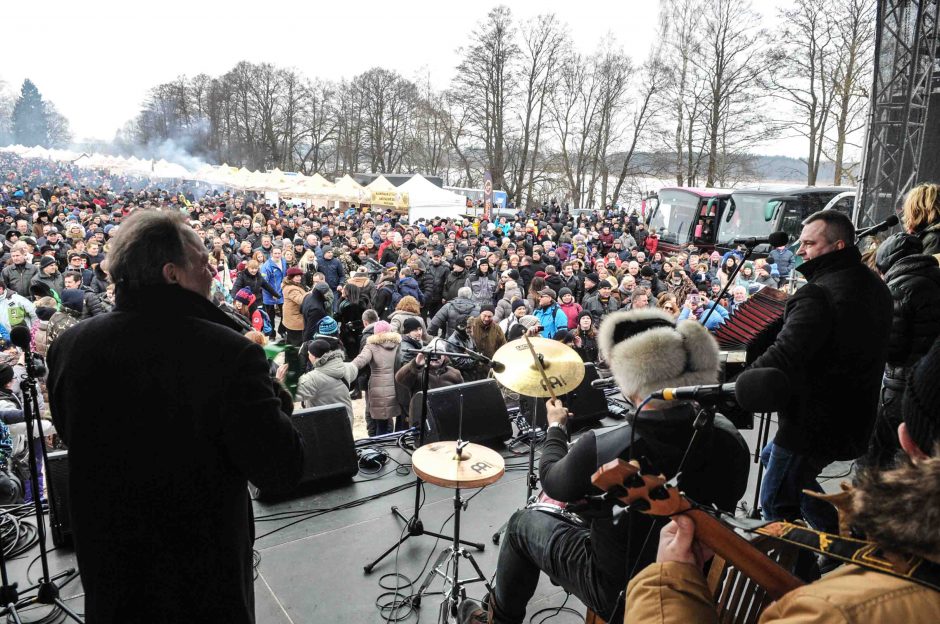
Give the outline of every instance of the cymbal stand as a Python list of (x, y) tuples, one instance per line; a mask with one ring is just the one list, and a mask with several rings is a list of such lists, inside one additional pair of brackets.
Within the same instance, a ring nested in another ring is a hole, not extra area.
[[(458, 606), (466, 597), (465, 585), (478, 582), (483, 582), (488, 593), (492, 593), (492, 587), (471, 553), (461, 546), (460, 533), (461, 512), (466, 509), (467, 503), (460, 495), (461, 489), (457, 486), (454, 490), (453, 506), (454, 510), (454, 532), (452, 544), (440, 553), (433, 568), (429, 571), (412, 601), (414, 607), (419, 609), (422, 597), (428, 589), (436, 576), (443, 578), (445, 586), (445, 598), (440, 605), (439, 621), (443, 624), (456, 620)], [(464, 459), (463, 450), (469, 442), (462, 441), (463, 393), (459, 395), (458, 436), (456, 452), (458, 462)], [(476, 574), (474, 578), (459, 579), (459, 563), (461, 558), (468, 559)], [(452, 576), (448, 575), (451, 565), (453, 570)]]
[[(36, 518), (37, 537), (39, 545), (42, 574), (37, 585), (37, 595), (24, 604), (43, 604), (57, 607), (66, 617), (83, 624), (83, 619), (59, 598), (59, 589), (54, 580), (60, 576), (52, 577), (49, 571), (48, 553), (46, 546), (46, 531), (38, 477), (38, 467), (39, 457), (34, 443), (36, 439), (33, 432), (34, 425), (38, 433), (42, 458), (46, 460), (46, 455), (42, 420), (39, 413), (38, 400), (37, 371), (33, 353), (27, 344), (23, 349), (26, 368), (26, 373), (21, 380), (20, 386), (23, 396), (23, 411), (26, 428), (26, 441), (27, 445), (31, 487)], [(47, 482), (51, 501), (55, 494), (52, 488), (51, 478)]]
[[(525, 423), (525, 430), (520, 432), (518, 439), (526, 437), (528, 441), (528, 448), (527, 487), (524, 507), (532, 501), (534, 492), (538, 488), (539, 478), (535, 468), (535, 453), (538, 442), (542, 439), (544, 432), (538, 425), (537, 413), (539, 401), (534, 397), (525, 397), (532, 402), (531, 421), (526, 423), (524, 416), (516, 421)], [(503, 523), (497, 531), (492, 535), (491, 539), (494, 545), (498, 545), (509, 521)]]
[[(365, 574), (371, 573), (375, 566), (396, 550), (411, 537), (426, 535), (439, 539), (450, 540), (451, 536), (426, 530), (420, 518), (420, 511), (423, 488), (423, 481), (416, 475), (415, 484), (415, 495), (414, 514), (409, 518), (403, 515), (396, 505), (390, 508), (394, 516), (405, 523), (406, 527), (404, 535), (377, 558), (363, 567)], [(424, 445), (427, 424), (428, 402), (428, 392), (430, 369), (431, 364), (434, 359), (444, 357), (450, 354), (435, 351), (432, 347), (431, 351), (425, 351), (426, 360), (422, 375), (422, 404), (419, 427), (417, 449)], [(485, 544), (466, 541), (459, 542), (481, 551), (485, 550)]]

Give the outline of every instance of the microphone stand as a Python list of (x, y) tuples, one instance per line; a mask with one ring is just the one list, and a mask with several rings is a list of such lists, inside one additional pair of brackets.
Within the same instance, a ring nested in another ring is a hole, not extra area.
[[(415, 481), (415, 495), (414, 514), (409, 518), (404, 516), (395, 505), (391, 507), (392, 514), (405, 523), (406, 533), (394, 544), (386, 550), (377, 558), (363, 568), (366, 574), (371, 573), (375, 566), (397, 549), (411, 537), (425, 535), (453, 542), (454, 537), (443, 534), (425, 530), (419, 514), (422, 502), (423, 484), (421, 478), (416, 476)], [(430, 370), (432, 360), (451, 355), (461, 355), (465, 354), (453, 354), (437, 351), (433, 347), (428, 351), (423, 349), (410, 351), (425, 354), (426, 360), (422, 373), (422, 403), (420, 419), (418, 430), (418, 448), (424, 445), (427, 424), (429, 380)], [(459, 540), (460, 544), (471, 546), (482, 552), (485, 548), (485, 544)]]
[(751, 256), (755, 246), (746, 246), (745, 254), (742, 260), (738, 263), (722, 289), (714, 299), (710, 308), (701, 322), (704, 327), (705, 325), (719, 303), (718, 303), (727, 293), (741, 269)]
[[(58, 607), (67, 617), (79, 623), (83, 622), (80, 616), (69, 608), (59, 597), (59, 589), (50, 575), (46, 542), (46, 531), (38, 477), (38, 461), (33, 430), (34, 424), (38, 433), (43, 462), (47, 462), (42, 421), (39, 415), (37, 377), (34, 356), (28, 344), (20, 347), (23, 351), (26, 369), (26, 374), (21, 380), (20, 388), (23, 395), (23, 409), (26, 431), (31, 486), (36, 517), (37, 536), (39, 545), (42, 575), (37, 585), (37, 595), (30, 602)], [(47, 483), (51, 500), (54, 495), (51, 478)], [(70, 580), (75, 571), (71, 569), (66, 572)]]

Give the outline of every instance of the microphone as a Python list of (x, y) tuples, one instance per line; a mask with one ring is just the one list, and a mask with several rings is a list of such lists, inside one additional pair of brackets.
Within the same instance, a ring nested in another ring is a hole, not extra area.
[(720, 384), (667, 388), (652, 394), (650, 398), (669, 401), (693, 400), (703, 404), (716, 405), (728, 399), (734, 400), (744, 411), (761, 413), (778, 411), (788, 404), (790, 397), (790, 386), (788, 377), (782, 371), (772, 368), (748, 369), (738, 376), (735, 382)]
[(19, 325), (12, 328), (10, 332), (10, 339), (13, 344), (21, 349), (25, 352), (30, 352), (31, 332), (25, 325)]
[(609, 377), (606, 377), (593, 380), (590, 384), (592, 388), (600, 388), (604, 389), (616, 386), (616, 382), (613, 376)]
[(856, 231), (856, 240), (860, 240), (865, 237), (874, 235), (893, 227), (899, 223), (899, 217), (895, 214), (893, 214), (882, 222), (871, 227)]
[(766, 237), (758, 238), (753, 237), (745, 238), (738, 238), (731, 240), (734, 245), (743, 245), (752, 249), (757, 246), (767, 244), (774, 248), (786, 245), (789, 241), (789, 237), (785, 232), (777, 231), (770, 234)]

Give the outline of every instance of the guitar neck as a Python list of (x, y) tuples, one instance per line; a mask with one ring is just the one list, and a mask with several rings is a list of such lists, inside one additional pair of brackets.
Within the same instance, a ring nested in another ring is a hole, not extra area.
[(701, 510), (693, 509), (684, 512), (695, 522), (695, 533), (698, 540), (733, 565), (745, 575), (763, 587), (772, 599), (776, 600), (804, 583), (713, 516)]

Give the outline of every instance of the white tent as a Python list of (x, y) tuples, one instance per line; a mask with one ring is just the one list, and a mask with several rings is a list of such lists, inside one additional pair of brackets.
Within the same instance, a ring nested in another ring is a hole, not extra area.
[(408, 192), (410, 202), (409, 207), (409, 220), (412, 224), (421, 218), (430, 219), (434, 217), (452, 218), (464, 215), (466, 211), (466, 202), (465, 198), (436, 186), (420, 174), (417, 174), (397, 188), (399, 192)]

